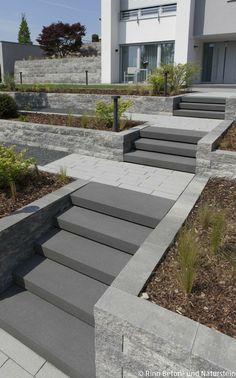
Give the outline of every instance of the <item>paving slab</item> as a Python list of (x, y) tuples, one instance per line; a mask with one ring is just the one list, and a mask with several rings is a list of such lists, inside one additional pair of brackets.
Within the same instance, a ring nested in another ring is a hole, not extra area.
[(0, 367), (8, 360), (8, 356), (0, 351)]
[(48, 362), (46, 362), (36, 375), (35, 377), (40, 378), (70, 378), (68, 377), (70, 376), (66, 375), (51, 364)]
[(14, 360), (9, 359), (0, 369), (0, 378), (32, 378), (32, 375), (30, 374), (25, 370), (13, 361)]

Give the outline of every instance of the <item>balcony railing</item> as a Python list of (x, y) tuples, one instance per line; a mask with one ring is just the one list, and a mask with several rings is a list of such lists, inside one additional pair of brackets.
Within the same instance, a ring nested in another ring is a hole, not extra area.
[(148, 7), (139, 9), (127, 10), (121, 12), (121, 20), (123, 21), (136, 20), (148, 18), (157, 18), (169, 16), (176, 15), (177, 8), (177, 4), (175, 3), (173, 4), (165, 5), (153, 7)]

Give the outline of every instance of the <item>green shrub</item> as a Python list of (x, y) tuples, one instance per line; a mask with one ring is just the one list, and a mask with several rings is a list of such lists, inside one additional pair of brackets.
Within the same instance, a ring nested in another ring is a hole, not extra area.
[(35, 161), (33, 158), (25, 159), (25, 155), (28, 150), (24, 149), (18, 153), (15, 146), (8, 147), (0, 146), (0, 188), (9, 187), (11, 191), (12, 196), (15, 201), (16, 197), (16, 183), (22, 179), (29, 171), (31, 167), (35, 165)]
[(15, 101), (13, 98), (6, 94), (0, 94), (0, 118), (6, 119), (9, 118), (13, 118), (17, 116), (17, 106)]
[[(114, 120), (113, 112), (114, 108), (114, 106), (113, 102), (108, 103), (102, 100), (96, 102), (96, 117), (98, 122), (104, 123), (106, 127), (112, 128)], [(118, 120), (120, 124), (121, 117), (125, 118), (124, 117), (124, 113), (133, 105), (133, 101), (131, 100), (121, 100), (119, 101), (118, 112)]]
[(211, 251), (215, 254), (217, 253), (220, 247), (225, 235), (226, 227), (226, 216), (224, 211), (222, 209), (221, 211), (215, 214), (214, 216), (211, 233), (210, 236), (210, 245)]
[(201, 225), (203, 229), (208, 229), (212, 224), (214, 219), (215, 211), (216, 211), (214, 207), (211, 207), (209, 203), (206, 202), (201, 205), (198, 210), (198, 218)]
[(16, 87), (15, 81), (14, 79), (14, 75), (10, 74), (6, 74), (5, 76), (4, 74), (4, 85), (6, 90), (11, 91), (15, 91)]
[(199, 249), (197, 244), (196, 237), (194, 230), (190, 229), (186, 229), (184, 228), (181, 232), (178, 242), (178, 252), (179, 268), (178, 279), (180, 284), (182, 288), (186, 294), (191, 294), (193, 286), (197, 271), (197, 265)]
[(199, 71), (199, 67), (195, 64), (188, 63), (186, 64), (173, 64), (163, 65), (158, 68), (152, 72), (149, 76), (148, 80), (152, 87), (153, 94), (160, 94), (164, 89), (164, 72), (167, 71), (168, 73), (168, 92), (172, 95), (176, 95), (180, 93), (182, 89), (186, 89), (190, 88), (196, 76)]

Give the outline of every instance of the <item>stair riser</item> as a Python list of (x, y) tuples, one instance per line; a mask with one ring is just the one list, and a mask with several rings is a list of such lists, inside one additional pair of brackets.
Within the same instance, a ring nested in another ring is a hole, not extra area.
[(36, 244), (35, 247), (36, 252), (41, 255), (61, 264), (87, 276), (97, 280), (108, 285), (111, 285), (116, 276), (115, 275), (113, 276), (92, 268), (79, 262), (69, 258), (68, 257), (50, 249), (43, 247), (40, 245)]
[(17, 274), (13, 273), (14, 282), (23, 288), (27, 290), (33, 294), (54, 305), (66, 312), (72, 315), (88, 324), (92, 326), (94, 326), (94, 317), (90, 315), (91, 314), (85, 312), (81, 309), (52, 294), (29, 281), (25, 280)]
[(212, 104), (194, 103), (187, 103), (183, 102), (179, 104), (180, 109), (195, 110), (212, 111), (221, 112), (225, 112), (225, 105), (221, 104)]
[(162, 133), (161, 132), (159, 133), (156, 132), (154, 133), (150, 131), (143, 129), (140, 133), (141, 137), (144, 138), (152, 139), (169, 141), (178, 142), (188, 143), (193, 144), (197, 144), (198, 142), (201, 138), (195, 136), (179, 135), (174, 135)]
[(137, 164), (152, 166), (161, 168), (166, 169), (174, 170), (179, 171), (190, 173), (195, 173), (196, 168), (182, 164), (167, 162), (155, 160), (144, 158), (131, 157), (125, 156), (124, 159), (124, 161)]
[(186, 117), (197, 118), (216, 119), (225, 119), (225, 113), (217, 114), (214, 112), (195, 111), (175, 110), (173, 113), (174, 116)]
[(130, 254), (134, 254), (137, 250), (139, 247), (139, 245), (132, 244), (119, 239), (113, 238), (115, 237), (110, 237), (101, 233), (95, 232), (93, 232), (93, 230), (76, 225), (71, 223), (64, 220), (58, 219), (57, 222), (58, 226), (62, 229), (76, 234), (89, 239), (93, 240), (97, 242), (120, 250), (126, 252)]
[(136, 142), (135, 143), (135, 147), (138, 151), (139, 150), (154, 152), (168, 154), (182, 156), (187, 157), (191, 157), (195, 158), (196, 156), (196, 150), (180, 149), (175, 147), (171, 148), (172, 147), (166, 147), (151, 145), (143, 144), (138, 142), (138, 141)]

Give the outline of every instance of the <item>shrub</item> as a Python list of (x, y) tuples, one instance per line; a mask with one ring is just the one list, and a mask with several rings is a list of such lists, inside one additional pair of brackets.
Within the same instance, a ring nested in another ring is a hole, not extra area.
[(97, 34), (92, 34), (92, 42), (99, 42), (99, 35)]
[(211, 207), (209, 203), (204, 203), (199, 207), (198, 212), (198, 218), (201, 225), (203, 229), (208, 229), (213, 222), (215, 212), (213, 207)]
[[(98, 122), (100, 122), (104, 123), (107, 127), (112, 128), (114, 120), (113, 112), (114, 110), (114, 106), (113, 102), (108, 103), (102, 100), (96, 102), (96, 117)], [(120, 124), (121, 118), (122, 117), (124, 117), (124, 113), (133, 105), (133, 101), (131, 100), (122, 100), (124, 101), (119, 101), (118, 112), (118, 120)]]
[(217, 253), (220, 247), (225, 235), (226, 227), (226, 218), (225, 213), (222, 209), (221, 211), (216, 214), (215, 214), (213, 222), (212, 227), (210, 238), (210, 245), (211, 251), (215, 254)]
[(13, 118), (17, 116), (17, 106), (15, 101), (13, 98), (6, 94), (0, 94), (0, 118), (6, 119), (9, 118)]
[(176, 95), (180, 93), (183, 88), (187, 89), (190, 88), (196, 76), (199, 71), (199, 67), (195, 64), (188, 63), (186, 64), (173, 64), (163, 65), (155, 70), (153, 72), (149, 77), (148, 80), (152, 87), (153, 94), (160, 94), (164, 89), (164, 72), (167, 71), (168, 73), (168, 90), (171, 95)]
[(33, 158), (25, 159), (25, 155), (28, 150), (24, 149), (20, 152), (17, 152), (15, 146), (8, 147), (0, 146), (0, 188), (9, 187), (11, 191), (11, 194), (14, 200), (16, 199), (16, 183), (22, 179), (29, 171), (30, 167), (35, 166), (35, 161)]
[(178, 242), (178, 250), (179, 270), (178, 276), (179, 282), (182, 288), (186, 294), (191, 294), (193, 286), (196, 275), (197, 269), (198, 251), (198, 247), (194, 230), (190, 229), (186, 229), (184, 228), (181, 232)]
[(4, 86), (6, 90), (10, 91), (14, 91), (16, 90), (16, 86), (14, 78), (14, 75), (10, 74), (6, 74), (5, 76), (4, 74)]

